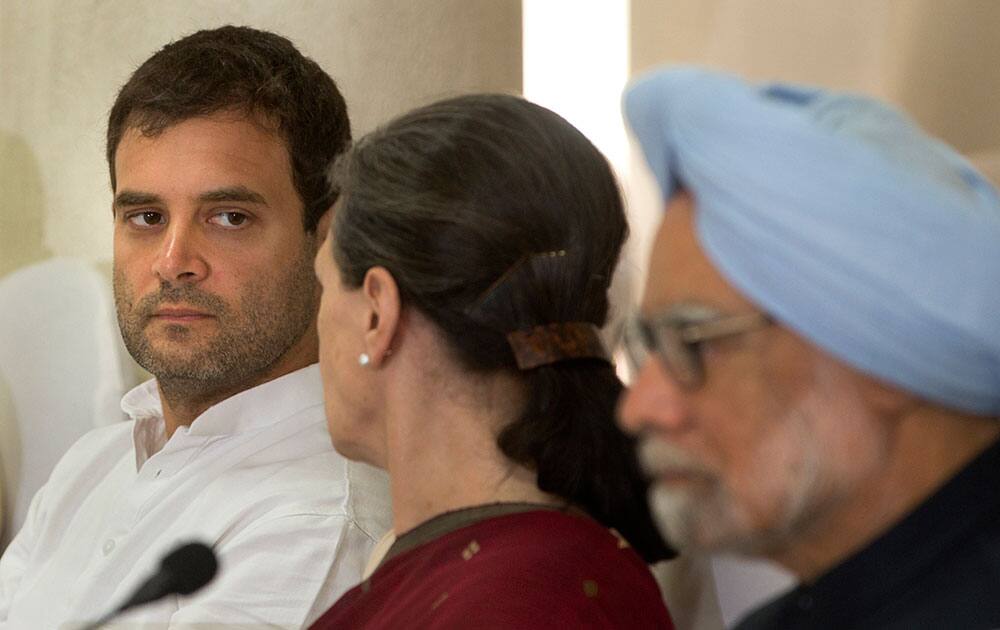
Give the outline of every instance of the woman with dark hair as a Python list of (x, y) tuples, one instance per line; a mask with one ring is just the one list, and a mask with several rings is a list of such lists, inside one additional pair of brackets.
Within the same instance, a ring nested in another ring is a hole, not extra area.
[(450, 99), (410, 112), (361, 140), (335, 167), (332, 181), (340, 193), (330, 236), (317, 257), (316, 267), (324, 290), (319, 318), (321, 361), (329, 429), (334, 445), (344, 455), (389, 470), (397, 539), (371, 578), (349, 592), (312, 627), (316, 628), (589, 627), (673, 627), (646, 564), (672, 555), (653, 525), (646, 503), (646, 483), (636, 463), (633, 441), (616, 429), (613, 410), (622, 388), (598, 334), (608, 317), (608, 287), (628, 230), (618, 190), (605, 158), (578, 131), (553, 112), (510, 95), (478, 95)]

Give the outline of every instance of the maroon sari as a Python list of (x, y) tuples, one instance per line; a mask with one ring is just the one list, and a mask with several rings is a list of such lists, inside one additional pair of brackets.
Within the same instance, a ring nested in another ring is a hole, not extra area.
[(588, 517), (534, 507), (502, 505), (471, 508), (437, 517), (399, 538), (375, 574), (347, 593), (312, 626), (313, 630), (357, 628), (674, 628), (656, 584), (643, 560), (618, 536)]

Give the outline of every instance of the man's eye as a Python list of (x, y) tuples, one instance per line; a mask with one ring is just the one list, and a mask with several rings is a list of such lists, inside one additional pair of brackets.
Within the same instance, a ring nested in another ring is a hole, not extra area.
[(146, 211), (129, 215), (126, 219), (128, 222), (137, 227), (144, 228), (162, 224), (165, 223), (165, 219), (161, 213), (153, 211)]
[(249, 218), (245, 213), (230, 211), (228, 212), (221, 212), (214, 215), (210, 218), (210, 221), (222, 227), (229, 228), (235, 228), (240, 227), (246, 223)]

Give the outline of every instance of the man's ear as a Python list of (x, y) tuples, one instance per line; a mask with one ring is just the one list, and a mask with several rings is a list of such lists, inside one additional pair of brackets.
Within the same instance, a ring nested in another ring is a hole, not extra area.
[(361, 288), (362, 294), (370, 309), (368, 326), (365, 336), (365, 344), (373, 368), (379, 367), (391, 351), (392, 343), (398, 332), (401, 313), (401, 302), (398, 287), (391, 273), (382, 266), (371, 267), (366, 273)]
[(920, 400), (913, 395), (897, 387), (879, 381), (873, 377), (861, 376), (861, 392), (864, 399), (870, 408), (876, 411), (879, 416), (893, 421), (908, 416), (914, 409), (920, 405)]

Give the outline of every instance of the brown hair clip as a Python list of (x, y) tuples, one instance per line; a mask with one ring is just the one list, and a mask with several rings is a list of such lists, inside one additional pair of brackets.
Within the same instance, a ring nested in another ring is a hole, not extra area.
[(519, 258), (473, 301), (465, 310), (466, 314), (472, 316), (479, 310), (485, 307), (492, 301), (503, 298), (506, 294), (505, 289), (509, 290), (508, 284), (516, 274), (535, 260), (539, 260), (559, 258), (564, 258), (567, 254), (566, 250), (555, 250), (524, 255)]
[(592, 358), (610, 362), (610, 357), (601, 339), (598, 327), (590, 322), (567, 322), (542, 325), (525, 330), (519, 330), (508, 333), (507, 338), (520, 370), (528, 370), (533, 368), (566, 360)]

